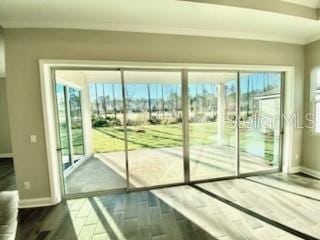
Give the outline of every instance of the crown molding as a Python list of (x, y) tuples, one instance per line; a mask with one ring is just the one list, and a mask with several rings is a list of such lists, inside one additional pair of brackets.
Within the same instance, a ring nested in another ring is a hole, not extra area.
[(318, 20), (318, 16), (317, 9), (306, 5), (291, 3), (293, 2), (287, 1), (270, 0), (266, 1), (248, 0), (241, 0), (243, 1), (235, 0), (178, 0), (183, 1), (189, 2), (206, 4), (221, 5), (232, 7), (242, 8), (256, 10), (269, 12), (288, 15), (289, 16), (299, 17), (311, 20)]
[(314, 42), (320, 40), (320, 33), (318, 34), (317, 34), (309, 38), (305, 41), (305, 44), (309, 44)]
[(259, 34), (238, 32), (226, 31), (221, 31), (205, 29), (187, 28), (176, 28), (172, 27), (152, 26), (134, 25), (112, 24), (107, 24), (85, 23), (77, 22), (79, 23), (61, 22), (58, 23), (54, 22), (3, 22), (3, 26), (6, 28), (32, 28), (65, 29), (92, 30), (118, 31), (123, 32), (151, 33), (158, 34), (167, 34), (178, 35), (197, 36), (208, 37), (227, 38), (234, 39), (253, 40), (275, 42), (287, 43), (303, 45), (305, 44), (305, 39), (297, 39), (290, 37), (283, 37), (272, 35)]

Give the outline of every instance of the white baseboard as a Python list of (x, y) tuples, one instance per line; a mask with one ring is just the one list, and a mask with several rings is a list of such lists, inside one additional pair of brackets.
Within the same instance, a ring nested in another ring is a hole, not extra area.
[(302, 171), (300, 166), (296, 166), (298, 167), (291, 167), (288, 172), (288, 173), (293, 174), (298, 173)]
[(52, 199), (48, 197), (49, 198), (43, 198), (25, 199), (19, 200), (19, 207), (20, 209), (25, 208), (29, 208), (42, 207), (54, 205), (52, 202)]
[(313, 177), (318, 178), (320, 179), (320, 171), (317, 171), (309, 168), (303, 167), (301, 167), (301, 172), (305, 174), (309, 175)]
[(13, 158), (13, 154), (11, 153), (0, 153), (0, 159), (3, 158)]

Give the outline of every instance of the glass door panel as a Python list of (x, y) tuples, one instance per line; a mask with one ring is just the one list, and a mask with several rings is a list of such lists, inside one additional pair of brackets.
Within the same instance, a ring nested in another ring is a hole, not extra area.
[(127, 133), (128, 147), (129, 175), (130, 187), (148, 187), (169, 184), (184, 182), (183, 165), (183, 144), (182, 121), (181, 92), (181, 72), (125, 71), (124, 74), (127, 114)]
[[(87, 71), (89, 78), (92, 79), (88, 86), (91, 110), (91, 114), (93, 155), (90, 159), (90, 165), (87, 171), (96, 175), (91, 179), (92, 185), (91, 190), (100, 190), (98, 191), (107, 190), (122, 189), (127, 187), (125, 143), (124, 118), (123, 103), (123, 96), (121, 79), (121, 75), (120, 71), (113, 71)], [(89, 169), (95, 169), (97, 174), (96, 174)]]
[(59, 136), (61, 141), (64, 182), (64, 190), (66, 195), (75, 194), (91, 193), (109, 190), (124, 189), (127, 187), (124, 120), (123, 101), (123, 95), (120, 71), (97, 71), (89, 70), (85, 71), (71, 70), (58, 70), (55, 72), (56, 80), (56, 93), (59, 130)]
[(68, 169), (72, 166), (70, 146), (70, 138), (68, 128), (69, 128), (68, 121), (67, 109), (66, 92), (65, 86), (58, 84), (56, 84), (56, 88), (57, 110), (58, 119), (59, 131), (59, 135), (61, 152), (62, 164), (63, 171), (67, 170)]
[(189, 124), (189, 148), (190, 170), (190, 177), (191, 181), (201, 180), (231, 176), (236, 176), (236, 165), (237, 161), (236, 156), (236, 126), (237, 104), (237, 73), (233, 72), (188, 72)]
[(69, 87), (68, 86), (68, 91), (69, 97), (68, 95), (70, 110), (70, 120), (72, 139), (72, 144), (73, 152), (72, 159), (75, 163), (76, 162), (82, 157), (85, 155), (84, 147), (83, 130), (82, 110), (81, 107), (81, 91), (77, 89)]
[(281, 95), (282, 73), (263, 73), (241, 73), (240, 76), (240, 136), (240, 173), (251, 173), (279, 168), (281, 155), (280, 150), (280, 129), (281, 107)]

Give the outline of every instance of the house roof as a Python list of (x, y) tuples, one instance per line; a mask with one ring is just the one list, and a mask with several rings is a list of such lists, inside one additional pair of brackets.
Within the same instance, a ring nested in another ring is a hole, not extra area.
[(273, 88), (273, 89), (266, 91), (256, 95), (254, 98), (257, 100), (264, 99), (279, 98), (280, 96), (280, 92), (278, 88)]

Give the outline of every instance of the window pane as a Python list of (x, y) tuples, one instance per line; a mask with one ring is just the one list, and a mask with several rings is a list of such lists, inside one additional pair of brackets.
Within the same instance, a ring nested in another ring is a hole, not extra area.
[(57, 106), (58, 116), (59, 132), (60, 138), (59, 136), (60, 142), (60, 146), (62, 149), (62, 161), (63, 169), (65, 170), (69, 168), (72, 165), (70, 157), (69, 138), (68, 129), (67, 116), (66, 103), (65, 86), (64, 86), (60, 84), (56, 84), (56, 90)]
[(217, 72), (205, 73), (193, 72), (188, 74), (189, 86), (189, 113), (190, 173), (191, 180), (200, 180), (230, 176), (234, 176), (236, 172), (236, 127), (237, 101), (237, 73), (229, 73)]
[(280, 152), (280, 117), (281, 95), (281, 83), (282, 73), (241, 73), (240, 78), (240, 152), (240, 169), (241, 173), (247, 173), (273, 169), (279, 168)]
[(182, 120), (181, 97), (181, 72), (156, 72), (128, 71), (124, 74), (127, 110), (127, 121), (129, 169), (129, 178), (131, 187), (141, 187), (161, 185), (182, 182), (184, 181), (183, 168), (183, 153)]
[(69, 87), (69, 91), (70, 113), (70, 119), (72, 136), (73, 154), (72, 158), (75, 161), (79, 160), (85, 153), (84, 152), (83, 129), (82, 117), (81, 100), (81, 93), (79, 90)]

